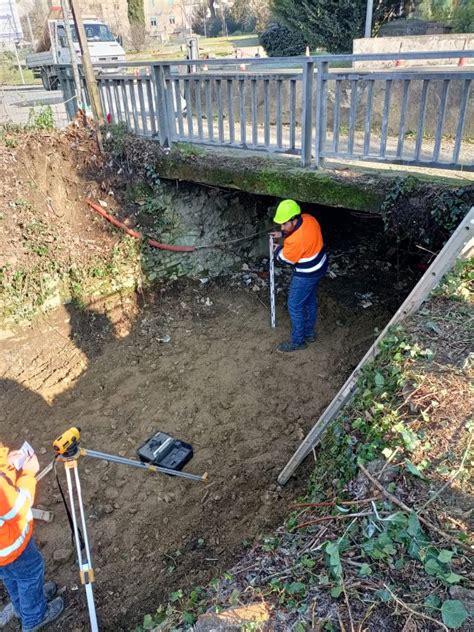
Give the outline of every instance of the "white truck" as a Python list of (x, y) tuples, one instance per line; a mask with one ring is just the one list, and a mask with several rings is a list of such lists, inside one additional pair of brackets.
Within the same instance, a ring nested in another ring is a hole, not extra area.
[[(33, 70), (34, 77), (41, 77), (45, 90), (56, 90), (59, 86), (59, 79), (56, 68), (56, 64), (71, 64), (71, 59), (66, 36), (64, 21), (61, 14), (54, 14), (54, 8), (46, 22), (43, 35), (36, 49), (36, 53), (26, 56), (26, 66)], [(100, 63), (120, 62), (125, 61), (125, 51), (115, 38), (107, 25), (101, 20), (93, 18), (84, 18), (83, 21), (92, 63), (100, 67)], [(79, 64), (81, 60), (80, 48), (74, 23), (70, 20), (74, 45)]]

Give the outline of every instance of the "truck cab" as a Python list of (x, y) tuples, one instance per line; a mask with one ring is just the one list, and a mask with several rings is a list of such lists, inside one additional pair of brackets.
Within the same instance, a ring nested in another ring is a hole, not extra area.
[[(26, 60), (27, 67), (32, 68), (35, 77), (41, 77), (45, 90), (55, 90), (59, 84), (56, 65), (71, 64), (71, 57), (67, 41), (64, 19), (49, 19), (45, 27), (45, 32), (37, 53), (28, 56)], [(92, 63), (99, 68), (101, 63), (121, 62), (125, 60), (125, 51), (115, 38), (106, 23), (101, 20), (90, 18), (84, 18), (84, 27)], [(70, 20), (73, 41), (77, 58), (81, 63), (81, 55), (78, 38), (73, 20)]]

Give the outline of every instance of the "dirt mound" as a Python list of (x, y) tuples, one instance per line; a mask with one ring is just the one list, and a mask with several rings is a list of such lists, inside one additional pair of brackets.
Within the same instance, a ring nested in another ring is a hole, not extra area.
[(32, 315), (51, 301), (54, 306), (61, 302), (59, 285), (63, 279), (67, 279), (66, 285), (79, 287), (86, 277), (98, 274), (110, 262), (114, 247), (120, 243), (121, 235), (113, 232), (107, 224), (94, 217), (84, 204), (84, 198), (91, 195), (96, 199), (106, 195), (109, 207), (114, 205), (114, 197), (101, 190), (101, 184), (86, 174), (98, 173), (103, 165), (96, 144), (88, 130), (70, 127), (64, 132), (32, 132), (8, 133), (0, 144), (0, 175), (2, 182), (0, 193), (0, 238), (2, 245), (0, 256), (0, 319), (18, 320)]
[(8, 137), (5, 143), (0, 144), (0, 167), (2, 175), (2, 188), (0, 194), (0, 202), (2, 243), (1, 264), (9, 264), (19, 269), (29, 269), (48, 256), (61, 263), (73, 260), (84, 261), (110, 248), (113, 239), (104, 228), (103, 223), (91, 223), (82, 199), (97, 189), (97, 182), (79, 175), (102, 167), (102, 162), (95, 142), (86, 130), (80, 131), (72, 127), (63, 132), (36, 132), (16, 134)]

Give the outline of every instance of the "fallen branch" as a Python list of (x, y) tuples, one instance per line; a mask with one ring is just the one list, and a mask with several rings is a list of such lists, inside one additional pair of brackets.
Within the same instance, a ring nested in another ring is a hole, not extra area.
[(342, 587), (346, 605), (348, 612), (351, 629), (351, 632), (355, 632), (353, 618), (349, 600), (346, 589), (344, 581), (344, 578), (342, 578)]
[(295, 528), (298, 529), (315, 524), (329, 520), (338, 520), (350, 518), (355, 518), (373, 515), (372, 511), (368, 512), (362, 512), (354, 514), (345, 514), (324, 516), (307, 521), (296, 526)]
[(338, 501), (336, 500), (332, 501), (314, 502), (298, 503), (294, 503), (289, 506), (289, 509), (312, 508), (324, 507), (342, 505), (351, 505), (366, 504), (380, 499), (380, 494), (371, 498), (349, 501)]
[(416, 611), (394, 594), (386, 584), (384, 584), (385, 589), (387, 590), (397, 604), (404, 608), (414, 616), (419, 617), (432, 622), (436, 624), (440, 627), (447, 632), (449, 632), (448, 627), (443, 623), (423, 613)]
[(448, 534), (438, 527), (420, 515), (414, 510), (401, 501), (395, 496), (386, 490), (380, 482), (374, 478), (362, 464), (359, 464), (359, 467), (364, 474), (375, 486), (379, 491), (393, 503), (408, 513), (415, 513), (423, 524), (431, 530), (437, 533), (446, 540), (453, 542), (458, 546), (472, 555), (474, 549), (470, 546), (465, 544), (456, 538)]

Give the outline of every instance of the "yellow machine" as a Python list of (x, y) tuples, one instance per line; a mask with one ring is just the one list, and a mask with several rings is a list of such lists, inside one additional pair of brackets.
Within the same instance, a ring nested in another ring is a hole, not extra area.
[(56, 455), (72, 456), (78, 451), (81, 433), (80, 428), (76, 427), (71, 427), (56, 439), (53, 443), (53, 447)]

